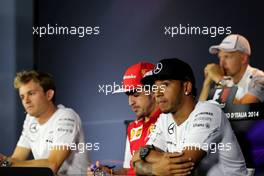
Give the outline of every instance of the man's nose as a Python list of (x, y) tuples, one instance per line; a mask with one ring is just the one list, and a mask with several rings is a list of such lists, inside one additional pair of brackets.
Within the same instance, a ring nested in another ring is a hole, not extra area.
[(25, 96), (23, 101), (24, 101), (25, 104), (30, 103), (31, 100), (30, 100), (29, 96)]
[(225, 59), (221, 58), (220, 59), (220, 64), (219, 62), (220, 67), (224, 67), (225, 65)]
[(130, 95), (128, 96), (128, 100), (129, 106), (131, 106), (135, 104), (135, 103), (134, 99), (132, 95)]

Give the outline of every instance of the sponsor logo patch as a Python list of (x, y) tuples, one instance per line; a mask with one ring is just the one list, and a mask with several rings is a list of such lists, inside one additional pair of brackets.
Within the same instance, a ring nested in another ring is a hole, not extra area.
[(140, 139), (140, 138), (142, 134), (142, 129), (143, 125), (142, 125), (139, 127), (131, 129), (130, 134), (130, 141), (134, 141), (135, 140)]

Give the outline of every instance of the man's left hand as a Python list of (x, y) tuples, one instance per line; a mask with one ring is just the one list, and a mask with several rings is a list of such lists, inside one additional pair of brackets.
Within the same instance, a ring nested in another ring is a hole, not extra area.
[(0, 153), (0, 164), (1, 166), (3, 162), (6, 158), (6, 156)]

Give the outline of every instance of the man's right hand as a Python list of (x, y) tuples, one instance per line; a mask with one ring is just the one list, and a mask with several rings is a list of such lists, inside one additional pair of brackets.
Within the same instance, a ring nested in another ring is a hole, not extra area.
[(220, 66), (220, 65), (212, 63), (210, 64), (209, 64), (205, 67), (204, 72), (206, 77), (208, 76), (212, 80), (216, 83), (217, 83), (222, 79), (224, 75), (224, 71), (223, 70)]
[(192, 170), (194, 167), (194, 162), (192, 162), (191, 158), (188, 158), (180, 157), (184, 154), (182, 153), (164, 153), (164, 154), (160, 160), (159, 162), (153, 163), (152, 167), (154, 175), (165, 175), (163, 176), (172, 175), (182, 175), (180, 176), (190, 175)]
[(101, 165), (99, 161), (96, 161), (95, 168), (93, 168), (93, 165), (91, 165), (91, 166), (87, 168), (87, 176), (94, 176), (95, 175), (94, 172), (95, 172), (94, 169), (96, 168), (97, 168), (101, 171), (107, 174), (111, 174), (109, 175), (113, 174), (110, 168), (107, 167), (103, 165)]

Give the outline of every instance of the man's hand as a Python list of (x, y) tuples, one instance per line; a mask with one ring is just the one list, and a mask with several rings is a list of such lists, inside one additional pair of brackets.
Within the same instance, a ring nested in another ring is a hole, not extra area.
[(204, 78), (205, 76), (204, 83), (203, 82), (204, 86), (210, 86), (211, 82), (213, 81), (210, 76), (209, 77), (208, 71), (205, 66), (204, 71)]
[(215, 64), (208, 64), (204, 69), (204, 75), (205, 79), (204, 80), (202, 89), (200, 93), (199, 101), (206, 101), (208, 97), (208, 95), (210, 91), (210, 86), (213, 81), (216, 83), (218, 83), (222, 78), (224, 74), (223, 70), (221, 69), (219, 65)]
[(222, 78), (224, 76), (224, 72), (222, 68), (217, 64), (211, 63), (212, 64), (208, 64), (205, 68), (204, 71), (206, 79), (212, 80), (216, 83), (218, 83)]
[(94, 176), (94, 173), (90, 167), (88, 167), (87, 170), (86, 176)]
[[(87, 169), (87, 173), (86, 176), (93, 176), (96, 174), (94, 173), (98, 171), (101, 172), (108, 173), (108, 169), (107, 171), (108, 168), (102, 165), (101, 165), (99, 161), (96, 161), (96, 162), (95, 166), (94, 164), (90, 165)], [(109, 173), (110, 175), (110, 171), (109, 169)]]
[(6, 156), (0, 153), (0, 166), (4, 160), (6, 157)]
[(113, 170), (103, 165), (101, 165), (99, 161), (96, 161), (96, 167), (103, 171), (104, 172), (109, 174), (113, 174), (112, 171)]
[(180, 157), (184, 154), (182, 153), (164, 153), (159, 162), (153, 163), (152, 167), (154, 175), (165, 175), (163, 176), (170, 175), (182, 175), (182, 176), (191, 174), (191, 171), (194, 167), (194, 163), (193, 163), (191, 158), (188, 158)]

